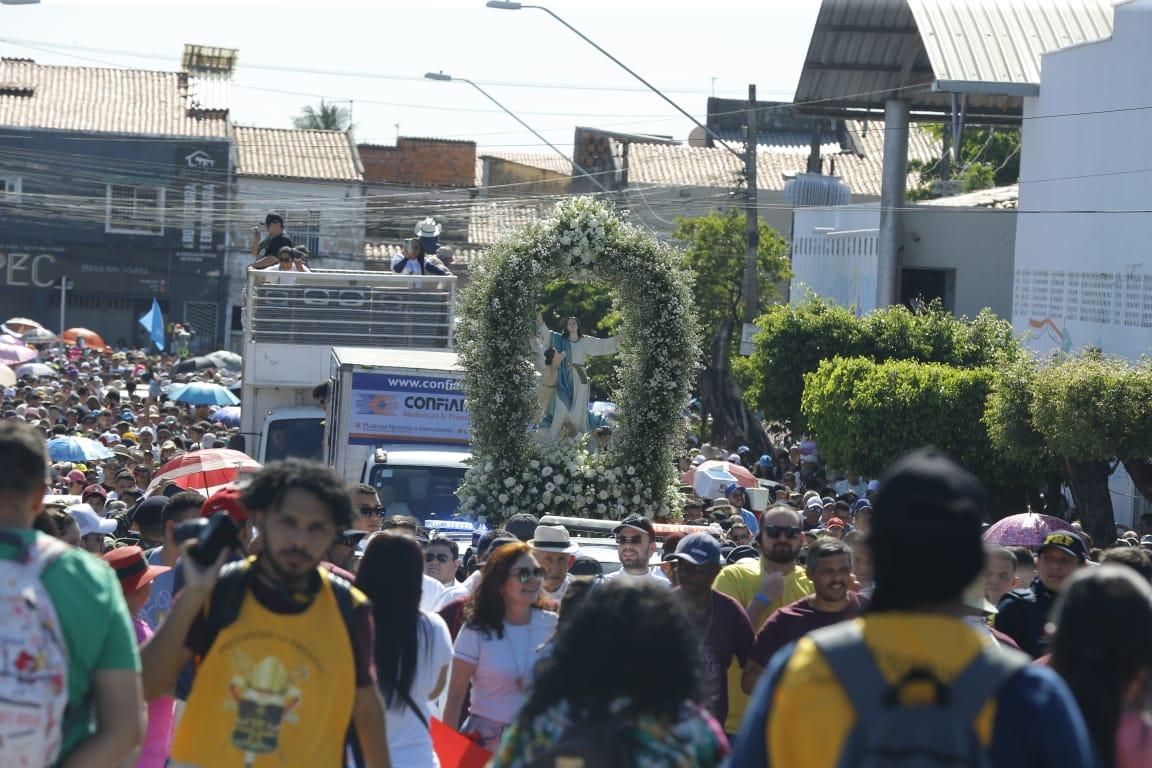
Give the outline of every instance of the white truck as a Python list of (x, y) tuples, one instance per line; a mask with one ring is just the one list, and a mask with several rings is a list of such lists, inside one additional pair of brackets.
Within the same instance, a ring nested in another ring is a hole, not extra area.
[(349, 483), (363, 482), (375, 487), (387, 514), (411, 514), (422, 520), (447, 520), (455, 514), (458, 504), (455, 492), (461, 484), (469, 457), (470, 424), (460, 383), (462, 374), (456, 353), (450, 351), (403, 349), (373, 349), (337, 347), (331, 353), (331, 383), (325, 425), (325, 459)]
[(247, 453), (262, 462), (293, 456), (322, 460), (324, 456), (324, 410), (312, 391), (330, 378), (333, 347), (403, 350), (452, 350), (456, 277), (400, 275), (384, 272), (317, 269), (306, 273), (290, 271), (249, 271), (246, 282), (241, 410), (241, 431)]

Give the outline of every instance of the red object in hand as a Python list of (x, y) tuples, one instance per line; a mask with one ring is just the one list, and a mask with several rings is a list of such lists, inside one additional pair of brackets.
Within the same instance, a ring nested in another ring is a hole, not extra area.
[(483, 768), (492, 757), (492, 753), (480, 747), (469, 737), (447, 726), (437, 719), (433, 718), (430, 723), (430, 732), (434, 748), (442, 768)]

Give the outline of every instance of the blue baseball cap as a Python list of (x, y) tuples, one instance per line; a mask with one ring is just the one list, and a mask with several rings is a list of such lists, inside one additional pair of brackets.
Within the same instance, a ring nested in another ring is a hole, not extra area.
[(720, 544), (713, 536), (707, 533), (693, 533), (683, 538), (679, 543), (674, 554), (668, 559), (685, 561), (697, 565), (713, 564), (718, 566), (721, 562), (722, 556)]
[(737, 482), (733, 482), (728, 484), (725, 488), (725, 497), (731, 494), (737, 490), (743, 490), (743, 486)]
[(742, 445), (737, 448), (736, 454), (742, 455), (750, 451), (750, 447), (746, 445)]
[(774, 462), (771, 456), (767, 454), (763, 454), (758, 458), (757, 463), (760, 467), (770, 468), (774, 466)]

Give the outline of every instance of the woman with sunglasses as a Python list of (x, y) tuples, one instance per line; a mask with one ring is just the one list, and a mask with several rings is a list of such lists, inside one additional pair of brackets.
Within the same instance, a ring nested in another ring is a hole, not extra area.
[(369, 540), (356, 579), (356, 586), (371, 599), (375, 626), (374, 660), (378, 687), (385, 703), (389, 752), (394, 766), (439, 766), (429, 732), (429, 701), (438, 697), (445, 686), (452, 649), (448, 626), (437, 614), (420, 610), (424, 558), (422, 548), (414, 538), (394, 533), (377, 533)]
[[(526, 698), (541, 646), (551, 638), (557, 623), (557, 615), (541, 608), (544, 573), (525, 542), (500, 546), (485, 562), (474, 596), (465, 610), (465, 624), (457, 637), (447, 699), (444, 710), (444, 723), (470, 736), (486, 749), (494, 750), (507, 726), (515, 719)], [(461, 727), (463, 700), (471, 684), (471, 699), (467, 718)]]

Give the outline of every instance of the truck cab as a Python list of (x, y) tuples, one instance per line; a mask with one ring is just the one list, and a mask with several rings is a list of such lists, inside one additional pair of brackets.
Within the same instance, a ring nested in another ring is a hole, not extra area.
[(451, 446), (426, 446), (393, 445), (375, 449), (364, 463), (361, 482), (371, 485), (376, 489), (387, 514), (410, 514), (423, 521), (433, 520), (446, 521), (455, 516), (459, 503), (455, 493), (462, 483), (470, 455), (469, 450)]

